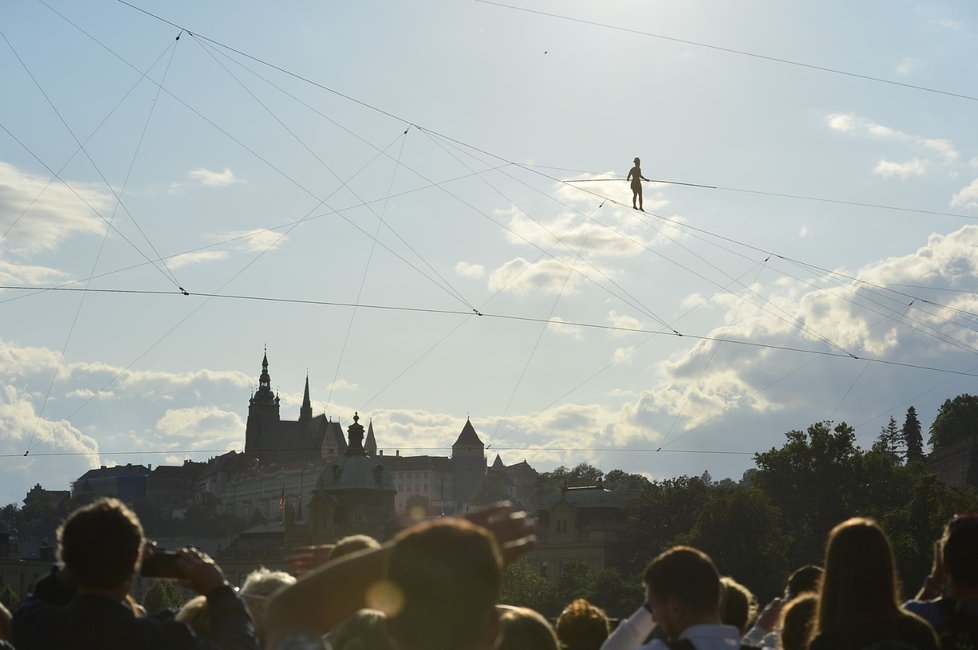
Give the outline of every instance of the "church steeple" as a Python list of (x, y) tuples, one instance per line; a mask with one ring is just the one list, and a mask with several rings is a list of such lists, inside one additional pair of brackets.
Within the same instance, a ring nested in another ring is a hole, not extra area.
[(311, 420), (312, 416), (312, 409), (309, 388), (309, 378), (307, 373), (305, 384), (304, 394), (302, 406), (300, 408), (299, 421)]
[(377, 455), (377, 444), (372, 425), (372, 419), (368, 423), (368, 428), (364, 448), (367, 455), (373, 457)]

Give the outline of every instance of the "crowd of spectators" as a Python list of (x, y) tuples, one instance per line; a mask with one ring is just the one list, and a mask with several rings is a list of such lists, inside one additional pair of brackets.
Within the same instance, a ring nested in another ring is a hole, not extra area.
[[(652, 557), (641, 577), (646, 595), (633, 614), (614, 625), (600, 607), (580, 598), (569, 603), (553, 623), (532, 609), (498, 603), (502, 571), (535, 546), (534, 522), (503, 504), (459, 518), (441, 518), (412, 526), (384, 544), (365, 536), (348, 537), (330, 546), (300, 548), (290, 561), (293, 573), (255, 569), (239, 590), (229, 585), (217, 563), (197, 549), (187, 547), (165, 557), (146, 542), (139, 519), (119, 500), (103, 499), (73, 512), (58, 530), (58, 563), (13, 614), (0, 605), (0, 650), (113, 650), (117, 649), (312, 650), (708, 650), (743, 648), (798, 650), (978, 650), (978, 512), (953, 517), (934, 547), (933, 567), (914, 599), (903, 603), (891, 545), (882, 528), (872, 519), (854, 518), (840, 523), (828, 534), (822, 566), (803, 566), (789, 576), (783, 594), (760, 609), (749, 587), (751, 576), (722, 576), (709, 555), (689, 546), (670, 547)], [(176, 581), (196, 594), (177, 611), (145, 612), (131, 597), (133, 579), (141, 570)]]

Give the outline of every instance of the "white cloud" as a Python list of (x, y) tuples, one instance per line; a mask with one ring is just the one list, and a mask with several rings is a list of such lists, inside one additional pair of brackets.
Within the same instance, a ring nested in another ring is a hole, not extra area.
[(968, 185), (963, 188), (951, 198), (951, 206), (957, 208), (969, 209), (971, 210), (978, 209), (978, 177)]
[(612, 356), (612, 362), (615, 364), (630, 364), (632, 360), (632, 354), (636, 348), (633, 346), (628, 346), (626, 347), (622, 347), (616, 348)]
[(170, 269), (177, 269), (194, 264), (225, 260), (229, 254), (225, 251), (198, 251), (196, 252), (186, 253), (180, 254), (170, 258), (167, 263)]
[(95, 234), (104, 232), (106, 226), (103, 220), (93, 212), (93, 208), (103, 213), (113, 205), (112, 197), (95, 186), (65, 179), (74, 192), (58, 180), (49, 183), (49, 179), (23, 171), (11, 164), (0, 161), (0, 235), (7, 233), (2, 239), (3, 245), (15, 253), (26, 254), (57, 249), (63, 241), (77, 234)]
[(804, 238), (808, 237), (811, 233), (810, 227), (806, 224), (801, 226), (798, 235), (800, 238)]
[(485, 267), (480, 264), (471, 263), (463, 261), (458, 261), (454, 268), (456, 274), (462, 277), (469, 278), (481, 278), (485, 276)]
[(829, 114), (825, 119), (828, 126), (833, 130), (850, 135), (859, 135), (871, 137), (876, 139), (900, 143), (920, 152), (935, 155), (944, 163), (949, 164), (958, 162), (960, 155), (952, 141), (947, 139), (939, 138), (929, 138), (903, 132), (858, 116), (852, 113), (846, 114)]
[(885, 178), (898, 177), (903, 180), (907, 179), (911, 176), (920, 176), (925, 174), (927, 166), (926, 161), (915, 158), (907, 162), (901, 163), (885, 160), (881, 160), (873, 170), (874, 173)]
[(897, 67), (897, 73), (903, 76), (909, 75), (921, 66), (921, 59), (910, 57), (906, 57)]
[(580, 341), (584, 341), (584, 330), (579, 326), (567, 324), (562, 318), (555, 316), (550, 318), (550, 321), (547, 326), (548, 331)]
[(221, 173), (203, 168), (199, 168), (188, 172), (188, 176), (192, 179), (207, 187), (222, 187), (243, 182), (235, 176), (232, 170), (225, 168)]
[(359, 384), (343, 379), (339, 379), (334, 382), (332, 382), (326, 387), (332, 391), (355, 391), (359, 390)]
[[(639, 329), (643, 328), (643, 323), (638, 319), (627, 314), (621, 314), (614, 310), (608, 311), (607, 320), (612, 327), (627, 329)], [(616, 330), (610, 330), (611, 334), (618, 337), (631, 335), (632, 332)]]
[(0, 259), (0, 284), (9, 285), (17, 285), (40, 286), (59, 283), (67, 279), (68, 275), (59, 270), (41, 266), (18, 264)]
[(171, 448), (180, 447), (191, 449), (234, 448), (240, 446), (242, 435), (245, 429), (245, 422), (239, 414), (212, 406), (202, 406), (166, 410), (155, 426), (157, 433), (165, 438), (165, 445)]
[(257, 229), (242, 231), (231, 231), (214, 237), (215, 241), (227, 241), (240, 250), (248, 252), (263, 252), (267, 250), (275, 250), (288, 241), (288, 236), (273, 230)]
[[(555, 295), (573, 295), (584, 280), (581, 274), (573, 271), (574, 259), (547, 259), (531, 262), (521, 257), (518, 257), (505, 263), (489, 275), (488, 287), (491, 292), (504, 291), (516, 294), (541, 293)], [(587, 270), (581, 269), (586, 274)]]

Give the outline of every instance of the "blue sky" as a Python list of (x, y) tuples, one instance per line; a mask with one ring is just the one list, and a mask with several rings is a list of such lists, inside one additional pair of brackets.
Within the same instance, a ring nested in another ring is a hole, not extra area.
[[(540, 470), (582, 461), (662, 477), (691, 472), (739, 478), (755, 451), (780, 445), (784, 431), (827, 419), (855, 424), (860, 444), (869, 445), (892, 414), (900, 423), (911, 404), (928, 427), (942, 400), (975, 389), (978, 214), (978, 136), (974, 127), (978, 10), (963, 3), (537, 2), (517, 5), (559, 17), (477, 2), (334, 3), (144, 2), (133, 3), (190, 31), (181, 30), (122, 3), (15, 0), (0, 7), (0, 72), (6, 84), (0, 108), (0, 276), (0, 288), (0, 455), (0, 501), (18, 501), (35, 482), (57, 489), (98, 464), (176, 462), (242, 446), (247, 404), (266, 344), (284, 417), (296, 418), (307, 371), (315, 410), (349, 424), (354, 411), (373, 421), (380, 447), (405, 453), (445, 453), (467, 417), (505, 463), (527, 459)], [(652, 182), (644, 187), (646, 213), (632, 211), (625, 175), (637, 155), (646, 177), (707, 187)]]

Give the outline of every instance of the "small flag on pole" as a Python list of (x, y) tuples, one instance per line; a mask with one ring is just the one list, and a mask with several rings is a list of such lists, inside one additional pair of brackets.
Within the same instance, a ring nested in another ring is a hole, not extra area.
[(283, 486), (280, 497), (279, 504), (279, 509), (284, 511), (285, 507), (285, 487), (283, 484)]

